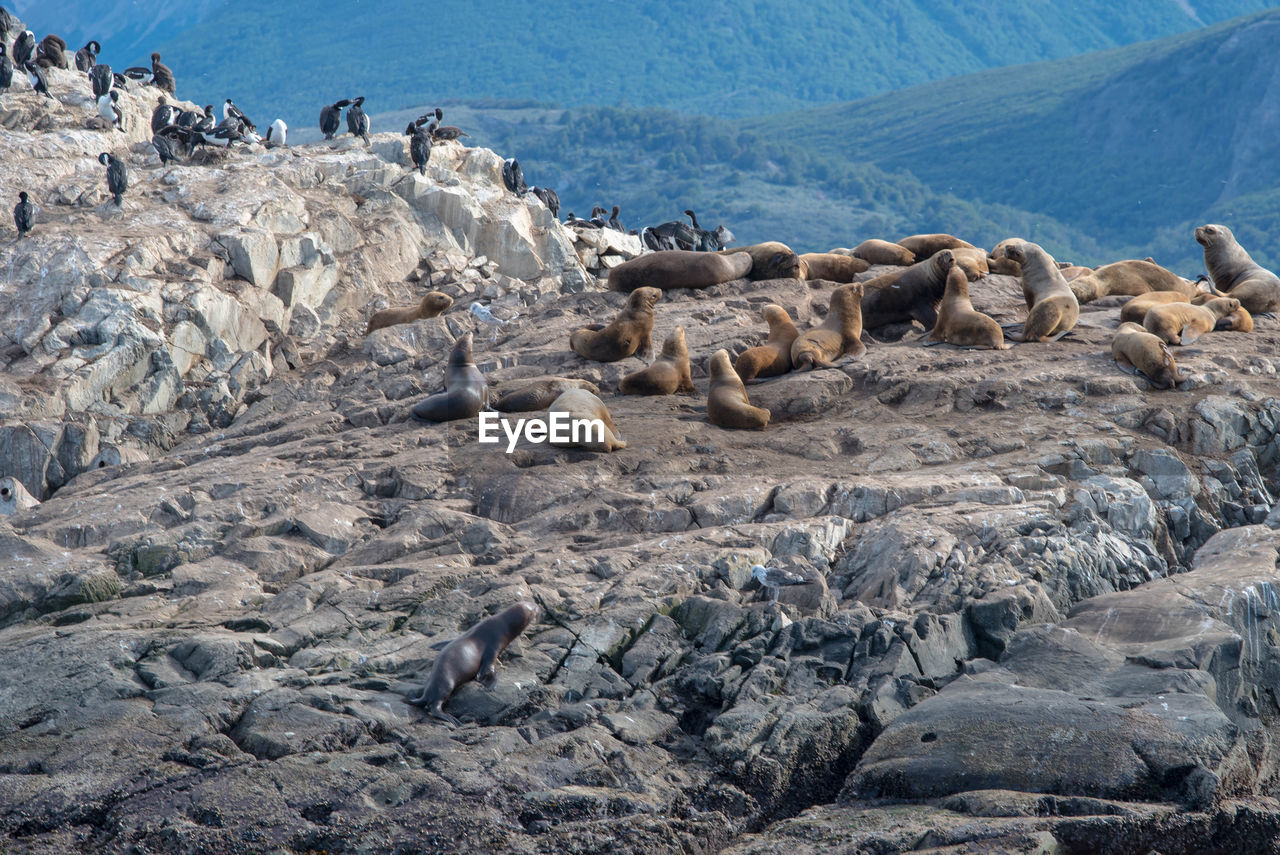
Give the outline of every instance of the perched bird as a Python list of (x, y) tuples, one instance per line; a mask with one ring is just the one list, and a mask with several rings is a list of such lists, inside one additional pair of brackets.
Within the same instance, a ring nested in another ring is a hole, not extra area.
[(558, 196), (553, 189), (534, 186), (530, 191), (545, 204), (554, 217), (558, 218), (560, 203)]
[(203, 109), (203, 115), (199, 116), (193, 126), (193, 130), (202, 133), (212, 133), (216, 129), (217, 123), (212, 105), (206, 105)]
[(50, 91), (49, 92), (47, 77), (43, 68), (33, 62), (27, 62), (25, 68), (34, 91), (42, 94), (51, 99), (54, 99)]
[(771, 595), (770, 602), (776, 602), (778, 597), (778, 591), (780, 587), (808, 584), (808, 580), (802, 576), (774, 567), (767, 567), (757, 564), (751, 568), (752, 578), (760, 584), (762, 588), (769, 591)]
[(133, 80), (149, 84), (154, 82), (154, 75), (153, 70), (145, 67), (129, 67), (124, 70), (123, 75), (126, 79)]
[(29, 201), (28, 193), (23, 191), (18, 194), (20, 200), (13, 210), (15, 225), (20, 238), (33, 228), (35, 208)]
[(611, 214), (606, 224), (608, 228), (621, 232), (625, 234), (626, 230), (619, 218), (620, 210), (620, 206), (614, 205), (612, 208)]
[(161, 95), (151, 117), (151, 128), (154, 133), (158, 132), (163, 128), (176, 123), (179, 112), (173, 105), (168, 104), (165, 96)]
[(97, 63), (97, 58), (101, 50), (100, 44), (92, 39), (82, 48), (76, 52), (74, 59), (75, 65), (78, 70), (82, 72), (89, 72)]
[(270, 124), (265, 140), (265, 145), (268, 147), (283, 146), (287, 145), (287, 124), (281, 119), (276, 119)]
[(176, 89), (176, 81), (170, 68), (161, 62), (161, 55), (155, 51), (151, 55), (152, 67), (152, 84), (172, 94)]
[(55, 67), (66, 70), (69, 66), (65, 53), (66, 49), (66, 42), (57, 35), (50, 34), (45, 36), (38, 45), (36, 53), (36, 63), (45, 68)]
[(325, 107), (321, 110), (319, 123), (326, 140), (332, 140), (340, 127), (341, 119), (341, 111), (351, 103), (349, 99), (343, 99)]
[(461, 136), (470, 136), (455, 126), (440, 126), (436, 123), (432, 122), (428, 129), (433, 139), (439, 141), (457, 140)]
[(346, 117), (348, 128), (352, 135), (362, 137), (366, 144), (370, 143), (369, 136), (370, 124), (369, 119), (362, 109), (362, 104), (365, 96), (361, 96), (351, 101)]
[(96, 64), (88, 73), (89, 78), (95, 100), (99, 99), (111, 91), (115, 82), (111, 67), (106, 64)]
[(178, 146), (181, 144), (172, 135), (156, 133), (153, 137), (151, 142), (160, 159), (162, 167), (166, 164), (172, 162), (178, 162)]
[(117, 129), (123, 131), (122, 122), (123, 115), (118, 105), (119, 93), (113, 89), (109, 93), (98, 98), (97, 103), (98, 115), (111, 122)]
[(112, 157), (109, 153), (104, 152), (98, 158), (99, 162), (107, 166), (107, 177), (108, 187), (113, 196), (114, 201), (117, 207), (122, 207), (122, 197), (128, 187), (128, 176), (123, 161)]
[(404, 134), (411, 137), (410, 144), (410, 152), (412, 161), (422, 175), (426, 175), (426, 167), (430, 157), (432, 145), (429, 133), (419, 123), (409, 123)]
[(494, 315), (489, 308), (478, 302), (473, 302), (469, 308), (469, 313), (480, 322), (491, 327), (490, 342), (495, 341), (501, 328), (514, 320), (517, 316), (505, 321)]
[(12, 59), (15, 66), (21, 68), (25, 68), (26, 64), (34, 58), (36, 50), (36, 41), (33, 31), (27, 29), (14, 41)]
[(162, 164), (171, 161), (176, 161), (178, 156), (190, 156), (197, 142), (204, 144), (203, 137), (196, 131), (191, 128), (174, 124), (162, 128), (153, 135), (152, 143), (161, 159)]
[(256, 125), (238, 108), (237, 108), (229, 97), (224, 103), (223, 114), (224, 121), (228, 118), (235, 118), (240, 120), (247, 132), (256, 132)]
[(205, 143), (219, 147), (229, 148), (233, 142), (246, 142), (246, 129), (243, 122), (235, 117), (229, 117), (211, 130), (200, 130), (200, 136)]
[(528, 187), (524, 179), (522, 170), (517, 159), (509, 158), (504, 161), (503, 168), (503, 179), (507, 188), (518, 196), (522, 196), (528, 192)]
[(10, 87), (12, 83), (13, 73), (13, 65), (7, 54), (7, 50), (1, 39), (0, 42), (0, 91)]

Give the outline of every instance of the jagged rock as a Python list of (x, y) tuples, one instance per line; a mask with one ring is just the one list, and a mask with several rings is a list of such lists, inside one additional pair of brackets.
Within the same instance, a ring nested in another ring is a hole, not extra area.
[(26, 509), (37, 506), (40, 502), (33, 497), (19, 481), (7, 476), (0, 479), (0, 516), (9, 516)]

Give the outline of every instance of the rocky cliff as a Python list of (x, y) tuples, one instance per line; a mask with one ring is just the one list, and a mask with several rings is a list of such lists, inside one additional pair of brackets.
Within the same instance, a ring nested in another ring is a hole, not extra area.
[[(1261, 318), (1254, 333), (1214, 333), (1178, 353), (1186, 388), (1165, 393), (1118, 371), (1109, 354), (1117, 303), (1087, 304), (1075, 334), (1059, 343), (989, 353), (868, 339), (867, 354), (836, 369), (784, 376), (748, 389), (774, 416), (765, 432), (728, 432), (707, 424), (703, 397), (627, 398), (612, 391), (641, 362), (586, 363), (566, 347), (572, 328), (609, 319), (624, 302), (582, 269), (616, 253), (564, 230), (538, 202), (505, 192), (496, 153), (438, 145), (426, 177), (409, 171), (404, 138), (215, 153), (163, 169), (144, 143), (153, 93), (132, 91), (126, 132), (87, 129), (82, 80), (55, 72), (52, 108), (25, 91), (1, 96), (4, 187), (29, 189), (42, 208), (34, 233), (0, 247), (0, 401), (0, 763), (0, 847), (23, 852), (1069, 852), (1262, 853), (1277, 850), (1277, 606), (1280, 322)], [(509, 320), (496, 334), (477, 329), (477, 361), (499, 391), (538, 377), (569, 374), (596, 382), (629, 446), (607, 455), (521, 443), (512, 455), (477, 443), (473, 420), (428, 426), (408, 419), (409, 406), (441, 385), (444, 359), (476, 298)], [(701, 391), (710, 352), (760, 343), (762, 306), (780, 303), (803, 326), (823, 317), (830, 285), (781, 279), (667, 293), (657, 307), (656, 340), (683, 324)], [(540, 602), (545, 616), (504, 654), (494, 689), (464, 684), (446, 707), (465, 723), (454, 730), (408, 704), (446, 640), (520, 599)], [(361, 336), (370, 310), (411, 303), (430, 286), (455, 297), (446, 315)], [(1024, 314), (1018, 280), (992, 275), (973, 287), (974, 303), (1005, 322)], [(134, 181), (120, 211), (106, 200), (99, 150), (124, 155)], [(748, 569), (769, 560), (811, 580), (767, 602)]]

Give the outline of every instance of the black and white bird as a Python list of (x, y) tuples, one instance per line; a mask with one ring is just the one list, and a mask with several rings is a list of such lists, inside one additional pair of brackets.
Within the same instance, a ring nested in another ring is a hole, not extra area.
[(99, 116), (113, 124), (117, 130), (123, 131), (122, 123), (123, 115), (118, 105), (119, 93), (114, 89), (97, 99), (97, 109)]
[(235, 142), (246, 142), (246, 129), (242, 121), (234, 117), (229, 117), (209, 131), (200, 130), (201, 139), (207, 144), (219, 147), (228, 148)]
[(767, 567), (757, 564), (752, 566), (751, 571), (752, 578), (760, 584), (762, 588), (770, 592), (770, 602), (777, 602), (779, 588), (784, 587), (808, 584), (809, 580), (804, 577), (776, 567)]
[(88, 73), (89, 78), (95, 100), (99, 99), (111, 91), (115, 82), (111, 67), (106, 64), (96, 64)]
[(343, 99), (323, 108), (320, 114), (319, 125), (327, 140), (332, 140), (339, 129), (341, 123), (342, 109), (348, 106), (351, 102), (347, 99)]
[(214, 110), (212, 105), (205, 105), (202, 115), (198, 117), (192, 126), (193, 130), (202, 133), (210, 133), (214, 132), (217, 126)]
[(176, 91), (176, 81), (170, 68), (161, 62), (161, 55), (155, 51), (151, 55), (152, 67), (152, 84), (171, 94)]
[(98, 158), (99, 162), (107, 166), (107, 181), (109, 190), (117, 207), (122, 207), (122, 198), (128, 187), (128, 177), (123, 161), (115, 158), (104, 152)]
[(25, 68), (30, 82), (35, 92), (40, 93), (51, 99), (54, 99), (48, 87), (48, 82), (47, 77), (43, 68), (33, 62), (27, 62)]
[(18, 194), (20, 200), (13, 210), (15, 224), (19, 238), (31, 230), (34, 224), (34, 217), (35, 211), (34, 206), (30, 203), (27, 191), (23, 191)]
[(168, 126), (176, 124), (179, 112), (173, 105), (167, 103), (165, 96), (161, 95), (158, 100), (158, 105), (153, 111), (151, 119), (151, 128), (154, 134)]
[(287, 146), (287, 124), (281, 119), (276, 119), (270, 124), (265, 140), (266, 147)]
[(223, 113), (224, 122), (227, 118), (235, 118), (241, 121), (247, 131), (256, 132), (256, 126), (229, 98), (224, 102)]
[(76, 52), (74, 59), (75, 65), (78, 70), (82, 72), (89, 72), (97, 63), (97, 58), (101, 50), (100, 44), (92, 39), (82, 48)]
[(367, 115), (362, 108), (364, 95), (352, 100), (346, 114), (346, 119), (349, 131), (354, 136), (361, 136), (367, 145), (370, 141), (369, 137), (370, 123)]
[(557, 219), (560, 206), (560, 201), (557, 194), (553, 189), (534, 186), (530, 190), (536, 197), (540, 199)]
[(425, 175), (431, 153), (432, 145), (430, 135), (420, 122), (411, 122), (406, 129), (405, 134), (410, 137), (410, 153), (412, 161), (420, 174)]
[(0, 90), (8, 89), (11, 86), (13, 77), (13, 65), (7, 54), (7, 50), (1, 39), (0, 42)]
[(12, 59), (15, 66), (21, 68), (25, 68), (26, 64), (33, 60), (36, 50), (36, 40), (33, 31), (27, 29), (14, 41)]
[(528, 192), (528, 187), (524, 179), (522, 170), (517, 159), (509, 158), (504, 161), (502, 172), (505, 186), (518, 196), (522, 196)]

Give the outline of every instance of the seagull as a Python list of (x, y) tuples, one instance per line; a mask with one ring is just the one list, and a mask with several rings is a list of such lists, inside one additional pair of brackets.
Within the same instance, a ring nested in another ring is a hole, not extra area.
[(478, 302), (473, 302), (469, 308), (469, 313), (479, 321), (494, 328), (493, 329), (490, 338), (491, 341), (496, 340), (499, 329), (514, 320), (518, 315), (508, 320), (503, 320), (494, 315), (489, 308)]
[(808, 584), (809, 580), (804, 577), (776, 567), (767, 567), (757, 564), (751, 567), (751, 576), (764, 588), (770, 591), (770, 602), (776, 602), (778, 597), (778, 589), (782, 587)]

